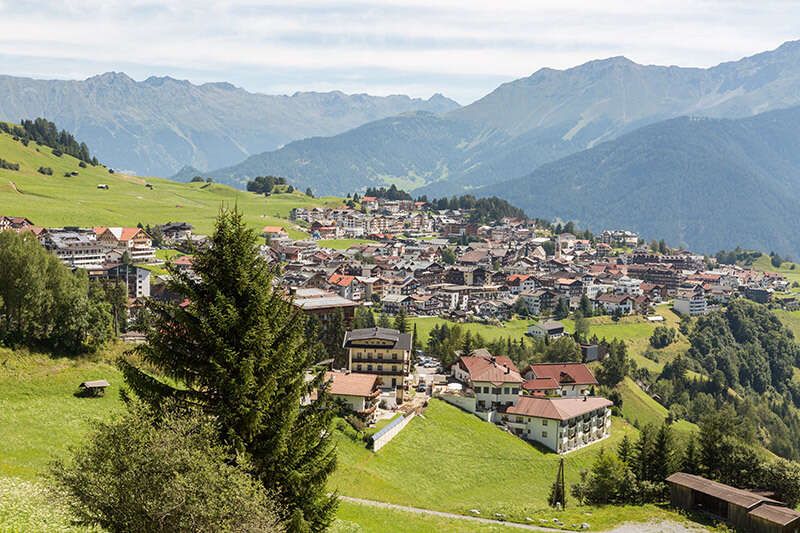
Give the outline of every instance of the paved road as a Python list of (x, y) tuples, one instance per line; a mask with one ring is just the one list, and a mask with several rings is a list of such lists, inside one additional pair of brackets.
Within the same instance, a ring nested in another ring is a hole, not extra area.
[[(354, 503), (365, 505), (414, 513), (489, 524), (501, 525), (506, 527), (532, 531), (549, 532), (562, 532), (566, 530), (495, 520), (486, 518), (456, 514), (394, 504), (339, 495), (340, 499)], [(624, 524), (606, 533), (697, 533), (709, 530), (705, 528), (682, 524), (676, 522), (663, 521), (659, 522), (628, 524)]]

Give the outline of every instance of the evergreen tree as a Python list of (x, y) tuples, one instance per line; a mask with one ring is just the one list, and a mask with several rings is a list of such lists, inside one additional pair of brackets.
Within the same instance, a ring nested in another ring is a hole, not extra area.
[(581, 313), (585, 317), (591, 317), (593, 313), (593, 307), (591, 302), (586, 294), (582, 294), (579, 305), (579, 309)]
[(394, 323), (394, 329), (398, 330), (401, 333), (406, 333), (408, 329), (407, 316), (405, 310), (401, 308), (395, 318)]
[(633, 446), (627, 434), (626, 433), (618, 446), (617, 453), (620, 460), (630, 467), (634, 464), (635, 456)]
[(681, 471), (692, 474), (698, 474), (700, 471), (700, 460), (696, 446), (696, 440), (694, 434), (690, 435), (682, 460)]
[(634, 453), (636, 458), (634, 472), (640, 481), (653, 481), (655, 477), (655, 465), (653, 464), (654, 450), (655, 445), (654, 440), (655, 439), (653, 425), (647, 424), (641, 429), (639, 438), (634, 447)]
[[(302, 521), (314, 530), (324, 530), (333, 519), (337, 503), (336, 497), (328, 494), (325, 480), (335, 468), (335, 453), (329, 431), (333, 410), (328, 396), (321, 391), (316, 401), (300, 406), (313, 390), (323, 390), (324, 369), (316, 364), (320, 353), (303, 315), (273, 287), (270, 266), (259, 256), (256, 234), (247, 227), (239, 211), (222, 210), (208, 246), (194, 256), (193, 267), (199, 282), (173, 269), (170, 289), (184, 297), (185, 306), (162, 301), (149, 303), (152, 325), (146, 333), (148, 342), (137, 349), (144, 366), (137, 367), (130, 358), (119, 361), (127, 382), (138, 396), (158, 409), (168, 401), (199, 408), (216, 418), (223, 443), (248, 456), (254, 474), (275, 496), (285, 513), (284, 520), (293, 514), (301, 514)], [(314, 379), (306, 379), (310, 370)]]
[(566, 318), (569, 314), (569, 304), (567, 298), (560, 298), (554, 312), (554, 317), (559, 320)]
[(652, 467), (652, 481), (659, 483), (664, 482), (667, 477), (676, 471), (675, 459), (674, 440), (670, 425), (664, 422), (661, 426), (655, 436), (651, 461)]
[(391, 327), (391, 323), (389, 318), (386, 314), (382, 312), (379, 316), (378, 325), (379, 327), (384, 328), (389, 328)]
[(365, 307), (356, 308), (353, 324), (354, 329), (361, 329), (375, 327), (376, 324), (374, 315), (370, 309)]

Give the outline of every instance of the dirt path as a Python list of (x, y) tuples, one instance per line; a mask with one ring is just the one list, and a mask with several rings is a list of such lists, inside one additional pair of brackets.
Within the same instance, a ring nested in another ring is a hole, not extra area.
[[(339, 499), (358, 504), (413, 513), (488, 524), (501, 525), (505, 527), (531, 531), (550, 532), (564, 532), (564, 529), (557, 529), (525, 524), (496, 520), (474, 516), (468, 516), (388, 503), (339, 495)], [(606, 533), (699, 533), (708, 530), (699, 526), (666, 521), (649, 523), (624, 524), (612, 530), (608, 529)]]
[(520, 529), (533, 531), (554, 532), (558, 531), (563, 533), (563, 530), (502, 521), (485, 518), (470, 516), (456, 514), (393, 504), (376, 501), (345, 496), (338, 496), (342, 500), (354, 503), (388, 509), (398, 510), (406, 512), (436, 516), (474, 522), (499, 525)]

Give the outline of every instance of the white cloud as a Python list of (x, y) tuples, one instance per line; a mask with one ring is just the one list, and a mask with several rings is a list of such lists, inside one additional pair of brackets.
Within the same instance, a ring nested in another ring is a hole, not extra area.
[(474, 2), (462, 0), (395, 0), (332, 2), (317, 0), (274, 2), (231, 0), (225, 2), (56, 0), (0, 2), (0, 19), (4, 21), (0, 41), (0, 71), (7, 74), (59, 77), (89, 76), (103, 70), (124, 70), (135, 77), (170, 74), (198, 81), (224, 80), (261, 92), (338, 89), (379, 94), (405, 92), (421, 97), (439, 91), (465, 101), (477, 98), (501, 81), (525, 76), (542, 67), (566, 68), (601, 56), (624, 55), (643, 63), (706, 66), (769, 49), (797, 36), (800, 8), (795, 2), (679, 1), (530, 1)]

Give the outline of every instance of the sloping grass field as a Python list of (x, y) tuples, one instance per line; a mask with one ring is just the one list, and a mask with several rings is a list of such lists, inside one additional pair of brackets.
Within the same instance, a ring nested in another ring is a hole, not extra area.
[[(140, 222), (151, 225), (172, 221), (187, 221), (194, 225), (196, 233), (205, 234), (210, 232), (220, 208), (238, 206), (251, 226), (258, 229), (266, 225), (280, 225), (286, 227), (291, 237), (300, 238), (308, 234), (285, 220), (293, 207), (337, 206), (342, 204), (341, 199), (332, 197), (315, 199), (298, 192), (267, 197), (217, 184), (197, 183), (181, 183), (159, 178), (146, 178), (118, 173), (112, 174), (103, 166), (80, 168), (78, 160), (68, 155), (54, 156), (51, 149), (32, 142), (26, 147), (6, 134), (0, 134), (0, 158), (20, 165), (19, 172), (0, 168), (0, 214), (28, 217), (39, 226), (84, 226), (115, 225), (134, 226)], [(36, 171), (40, 167), (50, 167), (53, 171), (53, 175), (44, 175)], [(65, 178), (64, 173), (78, 171), (78, 176)], [(109, 190), (97, 189), (98, 184), (108, 184)]]
[[(350, 496), (463, 514), (479, 508), (482, 516), (492, 518), (496, 512), (520, 521), (559, 518), (566, 524), (589, 522), (593, 531), (627, 521), (645, 521), (653, 519), (680, 519), (673, 513), (655, 506), (594, 508), (577, 506), (571, 500), (566, 511), (556, 512), (547, 507), (546, 498), (557, 468), (559, 456), (536, 448), (495, 426), (434, 399), (425, 414), (411, 422), (394, 440), (377, 453), (367, 450), (362, 440), (355, 440), (346, 433), (337, 432), (339, 467), (330, 480), (331, 489)], [(68, 513), (46, 492), (42, 477), (51, 461), (81, 443), (95, 422), (108, 419), (123, 408), (118, 393), (123, 381), (112, 360), (123, 347), (117, 347), (108, 353), (94, 358), (69, 359), (0, 348), (0, 515), (0, 531), (87, 531), (70, 525)], [(507, 530), (500, 526), (481, 527), (463, 521), (343, 502), (333, 532), (427, 531), (448, 532)], [(634, 437), (637, 430), (623, 419), (614, 419), (611, 438), (565, 456), (568, 483), (577, 481), (581, 470), (590, 467), (601, 448), (613, 449), (625, 433)], [(101, 378), (110, 380), (111, 386), (104, 397), (83, 399), (74, 395), (81, 381)]]

